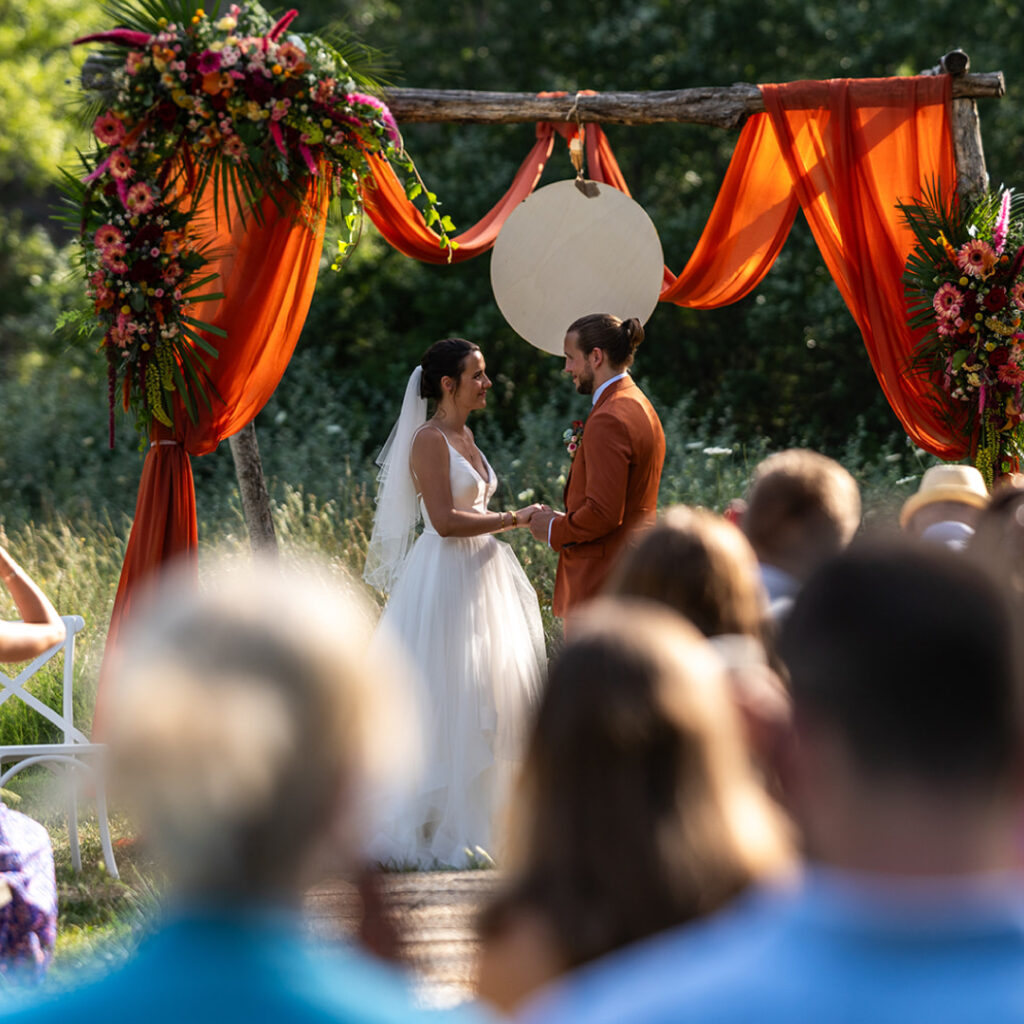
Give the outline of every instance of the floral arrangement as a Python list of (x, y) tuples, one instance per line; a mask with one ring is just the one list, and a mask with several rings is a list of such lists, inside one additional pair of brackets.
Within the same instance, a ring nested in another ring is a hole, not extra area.
[(218, 0), (210, 12), (187, 0), (108, 0), (105, 11), (122, 27), (77, 41), (104, 43), (105, 52), (90, 59), (92, 76), (85, 86), (101, 100), (92, 124), (96, 148), (83, 157), (84, 174), (65, 176), (81, 232), (88, 295), (101, 330), (108, 367), (111, 446), (116, 403), (134, 412), (137, 429), (147, 437), (154, 421), (172, 426), (175, 393), (194, 422), (199, 402), (209, 403), (209, 367), (218, 352), (206, 336), (224, 334), (193, 315), (196, 304), (222, 297), (208, 290), (215, 277), (203, 273), (208, 260), (196, 222), (196, 200), (209, 187), (218, 210), (259, 220), (261, 200), (305, 197), (311, 183), (350, 203), (347, 239), (338, 243), (342, 255), (353, 239), (361, 210), (359, 180), (366, 172), (365, 153), (379, 153), (405, 172), (410, 195), (425, 197), (427, 222), (439, 229), (443, 246), (451, 247), (449, 218), (438, 215), (436, 197), (424, 189), (404, 149), (399, 129), (385, 104), (362, 89), (364, 81), (337, 49), (316, 36), (285, 35), (295, 10), (275, 22), (257, 2), (233, 3), (222, 11)]
[(994, 477), (1014, 470), (1024, 452), (1024, 228), (1020, 199), (1008, 188), (972, 201), (943, 197), (937, 185), (928, 191), (923, 202), (899, 204), (917, 242), (907, 261), (904, 275), (911, 327), (926, 330), (917, 352), (917, 368), (939, 380), (949, 398), (965, 407), (972, 459), (991, 487)]
[(584, 425), (584, 421), (580, 420), (574, 420), (569, 428), (563, 432), (563, 443), (565, 444), (570, 460), (574, 459), (577, 453), (578, 447), (582, 440)]

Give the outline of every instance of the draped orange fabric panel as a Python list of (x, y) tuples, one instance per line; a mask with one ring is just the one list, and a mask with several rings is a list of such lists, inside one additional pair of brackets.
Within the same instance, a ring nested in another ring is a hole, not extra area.
[(677, 277), (667, 272), (660, 299), (691, 308), (716, 308), (736, 302), (755, 288), (768, 272), (782, 247), (800, 206), (768, 116), (756, 114), (745, 123), (710, 217), (691, 257)]
[(229, 225), (222, 214), (218, 223), (213, 216), (211, 193), (202, 198), (204, 236), (214, 255), (207, 272), (220, 275), (209, 290), (225, 292), (225, 299), (196, 306), (197, 317), (227, 331), (227, 338), (207, 336), (220, 355), (210, 362), (210, 377), (217, 395), (211, 395), (212, 412), (200, 404), (196, 425), (179, 405), (176, 410), (174, 431), (158, 427), (143, 469), (135, 514), (108, 633), (107, 650), (111, 652), (134, 599), (156, 570), (171, 560), (185, 558), (196, 564), (197, 515), (189, 454), (206, 454), (253, 419), (273, 393), (290, 359), (309, 308), (315, 284), (326, 223), (327, 193), (323, 188), (299, 210), (291, 200), (280, 210), (267, 198), (261, 206), (262, 223), (256, 223), (250, 214), (245, 224), (235, 211)]
[(931, 180), (954, 188), (956, 174), (950, 127), (951, 85), (948, 76), (806, 82), (760, 87), (778, 141), (764, 153), (782, 152), (796, 194), (827, 265), (862, 334), (873, 367), (887, 399), (910, 437), (922, 448), (946, 460), (957, 460), (968, 452), (963, 432), (950, 425), (950, 416), (957, 412), (933, 383), (907, 371), (917, 339), (907, 326), (902, 272), (914, 239), (894, 203), (899, 199), (917, 198)]
[[(364, 183), (362, 191), (366, 211), (381, 234), (391, 245), (406, 256), (430, 263), (445, 263), (449, 261), (449, 253), (440, 247), (438, 235), (427, 226), (421, 213), (407, 196), (404, 188), (388, 162), (375, 154), (365, 154), (373, 179)], [(554, 131), (549, 124), (538, 124), (536, 142), (519, 168), (511, 186), (502, 198), (477, 224), (454, 238), (458, 246), (451, 255), (451, 262), (461, 262), (479, 255), (492, 247), (500, 229), (513, 210), (532, 192), (545, 166), (553, 145)]]

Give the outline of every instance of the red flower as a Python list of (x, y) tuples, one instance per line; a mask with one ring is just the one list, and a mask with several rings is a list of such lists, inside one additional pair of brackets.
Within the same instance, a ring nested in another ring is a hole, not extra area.
[(992, 288), (983, 300), (986, 309), (992, 312), (997, 312), (1005, 307), (1008, 298), (1006, 289), (1000, 285)]
[(1005, 346), (999, 346), (988, 354), (988, 360), (990, 365), (996, 367), (1004, 365), (1009, 362), (1009, 349)]

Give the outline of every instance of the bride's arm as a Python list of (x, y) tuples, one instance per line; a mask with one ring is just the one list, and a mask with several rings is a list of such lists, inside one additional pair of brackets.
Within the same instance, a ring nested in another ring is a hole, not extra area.
[(450, 487), (448, 447), (442, 435), (436, 429), (422, 429), (416, 436), (413, 442), (410, 460), (411, 467), (430, 520), (441, 537), (466, 537), (499, 532), (504, 529), (528, 524), (529, 513), (519, 520), (519, 513), (491, 511), (481, 512), (454, 508)]

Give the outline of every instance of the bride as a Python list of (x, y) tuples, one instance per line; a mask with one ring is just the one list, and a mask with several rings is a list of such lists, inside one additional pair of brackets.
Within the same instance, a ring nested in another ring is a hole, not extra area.
[[(544, 640), (536, 594), (510, 547), (494, 538), (497, 533), (527, 526), (538, 505), (508, 512), (487, 509), (498, 480), (465, 421), (471, 411), (484, 408), (491, 384), (479, 346), (459, 338), (434, 343), (409, 379), (399, 418), (382, 453), (378, 505), (363, 578), (390, 595), (377, 636), (400, 640), (418, 673), (425, 728), (425, 772), (418, 793), (394, 815), (369, 852), (375, 859), (400, 866), (464, 866), (481, 851), (494, 855), (495, 829), (521, 752), (544, 661)], [(436, 403), (432, 418), (426, 419), (428, 398)], [(415, 526), (422, 514), (423, 533), (415, 540)]]

